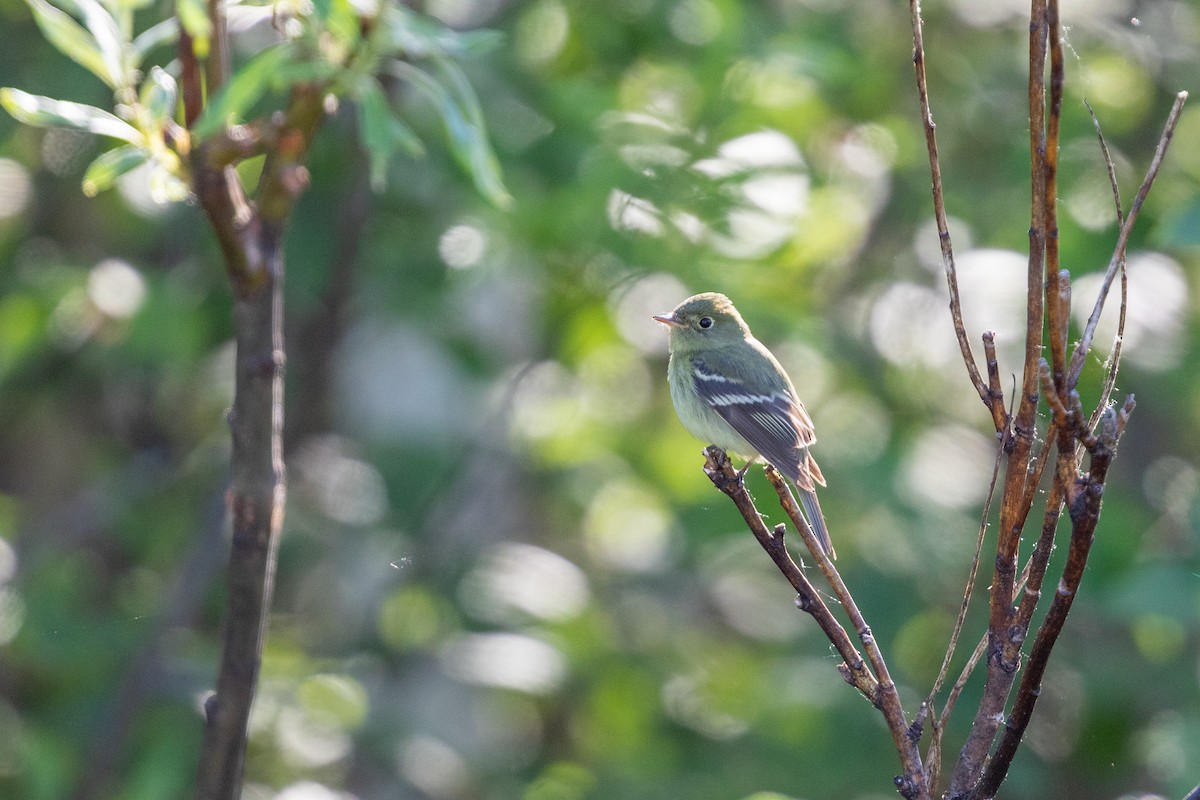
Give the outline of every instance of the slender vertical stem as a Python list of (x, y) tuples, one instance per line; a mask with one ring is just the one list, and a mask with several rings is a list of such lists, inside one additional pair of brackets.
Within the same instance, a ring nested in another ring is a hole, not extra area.
[(1011, 713), (1007, 719), (995, 752), (981, 778), (975, 794), (979, 798), (993, 798), (1005, 777), (1025, 732), (1041, 691), (1041, 684), (1049, 658), (1079, 589), (1099, 518), (1104, 484), (1121, 433), (1134, 407), (1134, 399), (1130, 397), (1120, 412), (1109, 408), (1101, 418), (1099, 436), (1089, 438), (1090, 462), (1088, 474), (1074, 481), (1067, 489), (1067, 506), (1072, 525), (1071, 541), (1063, 574), (1046, 616), (1037, 633), (1030, 651), (1029, 663), (1021, 679)]
[(1016, 579), (1019, 542), (1031, 506), (1023, 500), (1033, 494), (1027, 492), (1032, 445), (1036, 432), (1041, 347), (1043, 340), (1044, 308), (1043, 289), (1047, 179), (1046, 158), (1047, 151), (1045, 74), (1048, 31), (1046, 0), (1033, 0), (1030, 13), (1028, 94), (1029, 102), (1031, 165), (1031, 217), (1027, 279), (1027, 312), (1023, 372), (1000, 508), (997, 548), (991, 585), (986, 684), (976, 715), (952, 776), (948, 794), (952, 798), (965, 796), (977, 783), (998, 728), (1019, 665), (1022, 636), (1011, 635), (1010, 628), (1015, 611), (1011, 602)]
[(1072, 354), (1067, 377), (1067, 387), (1074, 386), (1082, 370), (1086, 356), (1090, 350), (1096, 327), (1113, 281), (1124, 264), (1128, 240), (1137, 217), (1164, 160), (1189, 93), (1181, 90), (1176, 96), (1150, 165), (1121, 227), (1113, 254), (1105, 273), (1100, 291), (1080, 339)]
[(828, 556), (809, 527), (785, 479), (774, 466), (768, 464), (764, 470), (776, 491), (784, 510), (802, 536), (829, 583), (835, 597), (842, 606), (861, 642), (878, 682), (878, 689), (873, 701), (883, 714), (905, 770), (898, 783), (904, 797), (928, 785), (915, 735), (908, 723), (898, 692), (880, 648), (856, 601)]
[(839, 667), (844, 678), (874, 704), (878, 695), (879, 684), (866, 665), (846, 631), (831, 613), (819, 594), (792, 558), (785, 545), (782, 530), (771, 531), (767, 529), (740, 475), (732, 467), (725, 451), (711, 445), (706, 451), (705, 473), (719, 490), (729, 496), (741, 513), (750, 531), (797, 593), (796, 606), (812, 616), (844, 661)]
[(975, 359), (963, 318), (952, 242), (945, 205), (935, 123), (930, 104), (925, 66), (925, 50), (923, 36), (923, 25), (919, 0), (910, 0), (910, 11), (913, 45), (913, 60), (922, 122), (925, 134), (931, 177), (934, 212), (943, 264), (949, 295), (949, 303), (954, 330), (968, 375), (979, 396), (991, 413), (996, 430), (1000, 432), (1008, 427), (1002, 395), (996, 393), (983, 379)]
[[(269, 141), (262, 142), (266, 155), (255, 199), (248, 199), (219, 136), (193, 149), (190, 155), (195, 193), (210, 222), (222, 252), (233, 295), (233, 325), (236, 349), (234, 402), (229, 415), (232, 442), (230, 487), (226, 496), (233, 524), (222, 652), (214, 694), (206, 703), (206, 721), (194, 796), (196, 800), (236, 800), (241, 794), (248, 722), (258, 680), (286, 496), (286, 482), (282, 443), (284, 404), (283, 282), (284, 278), (283, 232), (295, 202), (309, 181), (304, 163), (312, 139), (323, 117), (323, 86), (295, 85), (286, 111), (272, 119)], [(205, 65), (210, 90), (228, 77), (228, 53), (224, 43), (224, 23), (219, 2), (210, 0), (214, 49)], [(180, 47), (186, 80), (183, 92), (188, 120), (198, 118), (203, 95), (198, 86), (199, 72), (190, 40), (183, 38)]]
[(209, 703), (195, 796), (197, 800), (235, 800), (240, 795), (249, 715), (257, 684), (266, 619), (272, 594), (276, 551), (282, 522), (286, 486), (280, 446), (283, 417), (282, 253), (276, 248), (268, 250), (261, 284), (234, 295), (234, 333), (237, 353), (234, 403), (229, 416), (232, 439), (232, 476), (227, 498), (233, 522), (222, 652), (215, 692)]
[(1050, 57), (1049, 108), (1046, 123), (1044, 162), (1045, 183), (1044, 198), (1041, 209), (1045, 234), (1045, 295), (1047, 307), (1050, 362), (1055, 386), (1060, 393), (1065, 392), (1065, 375), (1069, 314), (1069, 277), (1060, 270), (1059, 230), (1057, 219), (1057, 189), (1060, 122), (1065, 71), (1058, 4), (1057, 0), (1050, 0), (1046, 7), (1047, 43)]
[(784, 542), (785, 525), (781, 524), (772, 532), (767, 529), (744, 485), (741, 475), (733, 470), (725, 452), (713, 445), (706, 449), (705, 472), (717, 488), (733, 500), (750, 530), (797, 592), (796, 606), (813, 617), (844, 661), (837, 667), (846, 681), (854, 686), (880, 710), (890, 731), (904, 770), (894, 781), (898, 792), (909, 800), (930, 800), (928, 777), (923, 768), (919, 749), (920, 729), (908, 725), (899, 697), (898, 691), (888, 672), (883, 656), (853, 598), (815, 539), (782, 476), (771, 466), (767, 466), (767, 475), (775, 487), (783, 507), (805, 539), (810, 551), (822, 553), (825, 574), (834, 585), (835, 594), (850, 618), (868, 656), (873, 674), (854, 645), (845, 629), (835, 618), (788, 552)]

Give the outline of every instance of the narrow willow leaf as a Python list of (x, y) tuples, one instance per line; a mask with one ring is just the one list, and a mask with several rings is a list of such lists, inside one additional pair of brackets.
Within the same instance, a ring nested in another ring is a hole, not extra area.
[(468, 123), (479, 130), (486, 145), (485, 121), (478, 99), (465, 74), (459, 66), (452, 60), (448, 58), (435, 58), (434, 62), (439, 68), (452, 95), (462, 110)]
[(145, 60), (149, 53), (156, 48), (176, 41), (179, 33), (179, 25), (177, 17), (171, 17), (150, 27), (133, 39), (132, 46), (135, 58), (135, 66), (140, 66)]
[(194, 50), (198, 58), (206, 58), (209, 52), (212, 30), (212, 26), (204, 0), (176, 0), (176, 15), (179, 20), (183, 30), (192, 38)]
[(374, 76), (362, 76), (355, 91), (358, 102), (361, 136), (369, 157), (371, 183), (376, 192), (385, 188), (387, 167), (396, 149), (403, 149), (413, 156), (423, 155), (424, 150), (420, 140), (412, 130), (397, 118), (388, 103), (382, 87)]
[(177, 0), (177, 14), (183, 29), (194, 38), (202, 38), (206, 39), (211, 35), (212, 27), (204, 0)]
[(383, 9), (382, 17), (393, 52), (400, 53), (414, 59), (429, 58), (440, 55), (459, 57), (468, 57), (492, 51), (503, 41), (503, 35), (498, 32), (488, 30), (464, 32), (455, 31), (434, 19), (394, 4), (389, 4)]
[(348, 0), (331, 0), (324, 20), (324, 26), (341, 46), (348, 49), (353, 49), (361, 39), (361, 29), (362, 19), (370, 14), (365, 8), (366, 3), (359, 4), (353, 3)]
[(234, 73), (229, 81), (207, 104), (194, 126), (193, 135), (197, 141), (210, 136), (229, 124), (240, 121), (256, 102), (263, 97), (272, 86), (292, 55), (292, 48), (285, 43), (261, 51)]
[(298, 84), (309, 83), (325, 83), (346, 72), (341, 66), (322, 59), (296, 62), (287, 65), (286, 70), (279, 71), (272, 76), (271, 89), (282, 90)]
[(102, 80), (113, 89), (117, 89), (121, 83), (120, 69), (113, 73), (95, 38), (71, 16), (42, 0), (27, 0), (39, 28), (45, 37), (53, 46)]
[(452, 31), (455, 38), (457, 52), (451, 54), (466, 58), (472, 58), (488, 54), (499, 50), (505, 41), (505, 35), (499, 31), (487, 29), (470, 31)]
[[(407, 62), (392, 61), (386, 66), (392, 73), (421, 91), (433, 102), (446, 128), (452, 153), (471, 177), (478, 191), (491, 202), (501, 208), (507, 208), (513, 200), (504, 187), (498, 162), (489, 144), (474, 95), (470, 92), (470, 101), (465, 108), (458, 95), (463, 87), (457, 86), (453, 92), (431, 74)], [(448, 72), (448, 79), (455, 83), (459, 77), (465, 83), (465, 76)]]
[(92, 36), (97, 44), (107, 70), (114, 80), (114, 88), (123, 88), (130, 86), (130, 76), (124, 67), (124, 50), (126, 38), (122, 33), (116, 20), (106, 7), (97, 0), (57, 0), (59, 6), (64, 10), (82, 19), (84, 26)]
[(467, 135), (463, 143), (466, 148), (466, 159), (478, 189), (499, 207), (508, 207), (512, 199), (504, 187), (499, 163), (490, 144), (484, 115), (476, 94), (465, 74), (455, 61), (449, 58), (439, 57), (433, 60), (442, 73), (451, 93), (463, 113), (467, 129)]
[(177, 86), (173, 77), (156, 65), (151, 70), (143, 84), (140, 96), (140, 103), (148, 112), (155, 125), (161, 127), (164, 121), (174, 115), (177, 103)]
[(2, 88), (0, 92), (0, 104), (15, 118), (21, 122), (39, 127), (65, 127), (120, 139), (138, 145), (144, 144), (144, 137), (137, 129), (110, 113), (96, 107), (34, 95), (12, 88)]
[(85, 173), (82, 184), (83, 193), (90, 198), (111, 187), (119, 177), (146, 162), (150, 156), (149, 152), (142, 148), (131, 145), (125, 145), (103, 153), (91, 163)]

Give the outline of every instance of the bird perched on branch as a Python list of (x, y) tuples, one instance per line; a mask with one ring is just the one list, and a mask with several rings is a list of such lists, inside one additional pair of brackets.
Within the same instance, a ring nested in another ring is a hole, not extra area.
[(825, 553), (835, 556), (814, 487), (827, 484), (809, 448), (816, 441), (813, 423), (786, 372), (768, 349), (754, 337), (739, 312), (725, 295), (709, 292), (687, 298), (669, 313), (652, 317), (668, 328), (670, 353), (668, 380), (673, 404), (684, 427), (696, 437), (752, 461), (768, 461), (796, 485), (805, 515)]

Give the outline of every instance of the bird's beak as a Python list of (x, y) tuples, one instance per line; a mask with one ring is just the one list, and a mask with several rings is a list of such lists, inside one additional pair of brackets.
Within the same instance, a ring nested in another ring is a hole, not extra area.
[(667, 314), (659, 315), (653, 315), (652, 318), (656, 321), (668, 327), (680, 327), (684, 324), (675, 318), (671, 312)]

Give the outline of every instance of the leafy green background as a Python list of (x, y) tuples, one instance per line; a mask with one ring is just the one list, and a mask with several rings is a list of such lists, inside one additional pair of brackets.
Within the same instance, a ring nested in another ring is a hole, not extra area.
[[(426, 144), (424, 157), (376, 164), (355, 144), (360, 116), (348, 101), (327, 124), (312, 151), (312, 183), (288, 234), (288, 515), (247, 774), (247, 798), (519, 798), (523, 800), (889, 797), (897, 763), (877, 713), (840, 682), (831, 652), (700, 468), (700, 446), (677, 425), (665, 389), (664, 335), (647, 319), (695, 290), (724, 290), (785, 362), (817, 423), (825, 508), (845, 575), (888, 656), (910, 713), (935, 675), (964, 580), (992, 459), (987, 417), (958, 362), (947, 315), (912, 76), (907, 8), (895, 3), (545, 0), (518, 3), (437, 1), (426, 10), (455, 28), (500, 30), (504, 44), (462, 63), (477, 92), (513, 203), (506, 211), (486, 202), (450, 153), (439, 108), (418, 92), (401, 92), (404, 121)], [(215, 245), (195, 207), (155, 205), (142, 172), (91, 200), (79, 191), (84, 169), (106, 145), (80, 133), (31, 129), (0, 116), (0, 796), (17, 798), (186, 796), (195, 768), (201, 695), (212, 683), (221, 615), (231, 358), (228, 291)], [(1200, 233), (1200, 109), (1189, 108), (1130, 246), (1130, 321), (1120, 387), (1139, 403), (1112, 474), (1093, 558), (1005, 795), (1023, 798), (1180, 796), (1200, 780), (1200, 559), (1197, 555), (1200, 324), (1195, 309)], [(930, 83), (970, 330), (999, 330), (1006, 389), (1016, 365), (1028, 212), (1025, 20), (1005, 4), (958, 0), (926, 7)], [(1115, 238), (1114, 214), (1084, 98), (1094, 106), (1113, 150), (1126, 203), (1139, 183), (1175, 91), (1196, 86), (1198, 4), (1161, 0), (1137, 7), (1068, 8), (1061, 201), (1063, 264), (1077, 277), (1076, 304), (1087, 310)], [(107, 108), (109, 91), (45, 44), (22, 2), (1, 1), (0, 84)], [(953, 759), (980, 689), (969, 685), (946, 740)], [(754, 471), (751, 485), (766, 509), (770, 486)], [(1102, 373), (1097, 357), (1084, 375), (1093, 396)], [(141, 9), (139, 30), (160, 17)]]

